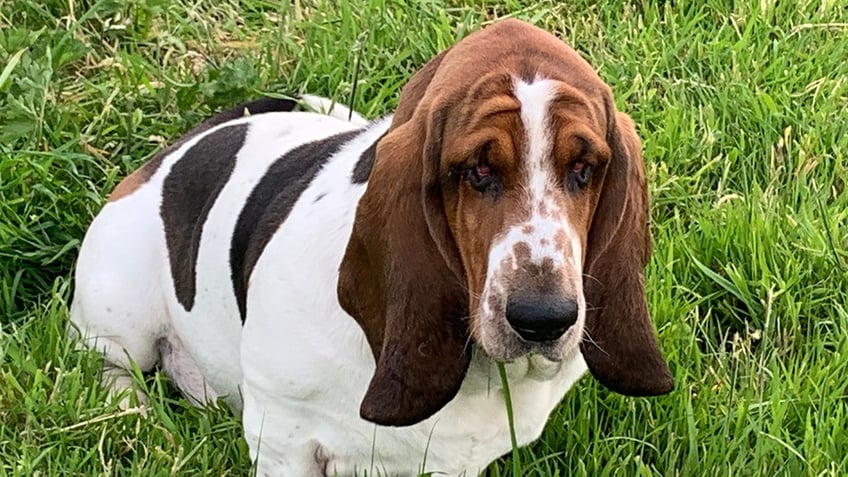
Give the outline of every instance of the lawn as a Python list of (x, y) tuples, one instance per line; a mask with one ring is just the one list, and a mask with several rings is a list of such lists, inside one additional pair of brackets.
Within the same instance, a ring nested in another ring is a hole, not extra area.
[[(268, 93), (309, 92), (337, 98), (373, 118), (392, 110), (405, 80), (431, 56), (495, 18), (515, 16), (552, 30), (585, 56), (614, 91), (619, 108), (633, 116), (643, 140), (652, 194), (651, 217), (656, 248), (647, 273), (648, 302), (677, 385), (674, 392), (661, 398), (637, 399), (611, 394), (587, 376), (566, 397), (536, 444), (520, 452), (521, 476), (650, 476), (848, 475), (848, 3), (844, 0), (781, 2), (770, 0), (683, 2), (672, 1), (538, 2), (471, 0), (237, 1), (205, 2), (153, 0), (0, 0), (0, 475), (245, 475), (251, 467), (237, 417), (227, 411), (190, 408), (162, 375), (138, 376), (151, 398), (148, 414), (107, 405), (98, 384), (99, 357), (76, 349), (65, 336), (73, 262), (86, 227), (118, 180), (170, 141), (219, 109)], [(514, 475), (509, 458), (492, 465), (490, 476)]]

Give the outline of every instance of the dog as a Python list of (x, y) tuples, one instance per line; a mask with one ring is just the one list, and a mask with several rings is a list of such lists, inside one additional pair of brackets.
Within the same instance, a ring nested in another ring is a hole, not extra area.
[[(587, 369), (606, 388), (627, 395), (658, 395), (670, 392), (674, 384), (647, 312), (643, 272), (651, 253), (646, 179), (639, 138), (630, 117), (616, 109), (611, 91), (586, 61), (552, 34), (511, 18), (474, 32), (428, 62), (403, 88), (395, 114), (370, 122), (344, 107), (327, 114), (294, 111), (294, 101), (261, 100), (215, 116), (145, 163), (117, 186), (85, 235), (77, 263), (71, 320), (82, 344), (105, 355), (103, 382), (117, 396), (132, 388), (131, 366), (146, 371), (160, 365), (186, 397), (198, 406), (222, 400), (242, 415), (245, 436), (260, 476), (415, 475), (421, 472), (474, 475), (511, 448), (506, 406), (496, 363), (505, 363), (519, 445), (537, 440), (552, 410)], [(325, 105), (329, 100), (308, 96), (305, 102)]]

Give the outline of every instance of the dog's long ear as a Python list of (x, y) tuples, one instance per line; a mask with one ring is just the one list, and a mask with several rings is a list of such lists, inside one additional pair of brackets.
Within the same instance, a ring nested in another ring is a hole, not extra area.
[(380, 140), (367, 189), (358, 206), (352, 234), (339, 271), (338, 294), (341, 305), (362, 326), (376, 361), (376, 370), (361, 404), (360, 413), (364, 419), (380, 424), (399, 426), (415, 424), (437, 412), (455, 396), (465, 375), (471, 357), (467, 346), (468, 332), (465, 318), (468, 313), (468, 298), (461, 285), (464, 281), (456, 247), (445, 219), (440, 187), (435, 173), (441, 154), (442, 115), (416, 111), (414, 118), (390, 132)]
[(592, 374), (598, 381), (615, 392), (634, 396), (666, 394), (673, 389), (673, 379), (659, 349), (647, 306), (643, 272), (651, 253), (651, 238), (648, 226), (648, 194), (640, 141), (630, 116), (616, 112), (610, 100), (607, 105), (610, 122), (607, 138), (612, 150), (612, 156), (606, 172), (602, 191), (589, 233), (584, 284), (587, 304), (586, 327), (587, 336), (581, 344), (581, 350)]

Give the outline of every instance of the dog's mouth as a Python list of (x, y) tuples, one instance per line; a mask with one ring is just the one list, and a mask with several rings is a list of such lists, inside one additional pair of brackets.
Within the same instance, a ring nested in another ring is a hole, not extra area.
[(570, 327), (555, 339), (534, 341), (521, 336), (520, 332), (511, 327), (505, 318), (492, 320), (481, 327), (477, 342), (488, 357), (496, 361), (508, 362), (525, 357), (533, 358), (538, 357), (553, 363), (558, 363), (570, 356), (577, 350), (583, 333), (583, 320)]

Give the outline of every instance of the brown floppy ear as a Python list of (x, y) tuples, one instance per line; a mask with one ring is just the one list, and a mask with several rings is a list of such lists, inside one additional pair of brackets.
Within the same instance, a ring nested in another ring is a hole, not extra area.
[(607, 140), (613, 152), (606, 172), (602, 191), (589, 234), (584, 283), (584, 290), (587, 304), (586, 327), (587, 336), (581, 344), (581, 350), (591, 372), (596, 379), (611, 390), (625, 395), (642, 396), (666, 394), (674, 388), (673, 379), (659, 349), (647, 307), (643, 272), (651, 253), (651, 238), (648, 226), (648, 196), (644, 165), (641, 154), (641, 144), (632, 121), (626, 114), (616, 112), (610, 100), (607, 106), (610, 123)]
[(431, 416), (455, 396), (465, 375), (470, 358), (466, 317), (468, 313), (468, 298), (461, 285), (464, 281), (455, 246), (444, 216), (440, 187), (433, 171), (437, 166), (441, 152), (441, 119), (426, 118), (426, 111), (419, 111), (413, 119), (388, 133), (378, 144), (375, 162), (366, 191), (358, 206), (352, 234), (340, 268), (338, 294), (341, 305), (363, 328), (376, 361), (376, 369), (360, 407), (360, 417), (377, 424), (399, 426), (412, 425)]

